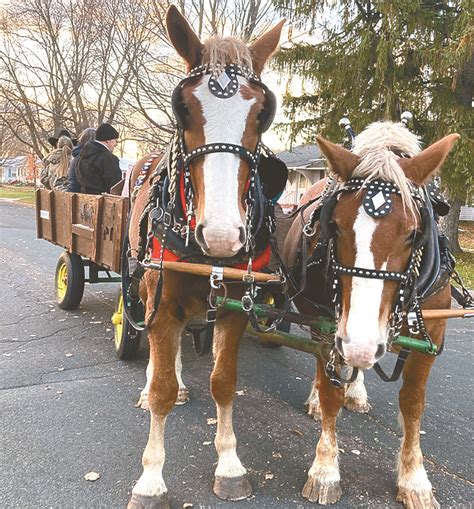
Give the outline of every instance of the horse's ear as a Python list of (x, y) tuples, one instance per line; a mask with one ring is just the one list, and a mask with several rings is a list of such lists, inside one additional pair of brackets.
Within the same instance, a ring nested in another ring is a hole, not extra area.
[(359, 163), (360, 159), (359, 157), (348, 150), (323, 138), (320, 136), (316, 136), (317, 143), (329, 162), (332, 170), (340, 177), (342, 181), (346, 181), (351, 177), (352, 173)]
[(432, 177), (441, 167), (443, 163), (454, 144), (461, 136), (455, 133), (445, 137), (430, 146), (414, 157), (408, 158), (401, 158), (398, 162), (408, 179), (418, 185), (422, 185)]
[(274, 27), (265, 33), (254, 42), (250, 47), (252, 57), (253, 71), (258, 75), (260, 75), (267, 60), (277, 47), (279, 42), (282, 29), (286, 20), (283, 19)]
[(176, 6), (171, 5), (166, 14), (166, 25), (169, 38), (173, 46), (186, 63), (188, 73), (194, 67), (200, 65), (203, 45), (183, 15), (179, 11)]

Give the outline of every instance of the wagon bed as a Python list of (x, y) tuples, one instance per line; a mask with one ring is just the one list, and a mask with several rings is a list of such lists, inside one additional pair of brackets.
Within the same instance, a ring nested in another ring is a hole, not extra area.
[(36, 193), (36, 214), (37, 238), (43, 239), (62, 247), (70, 253), (75, 253), (93, 262), (101, 267), (120, 274), (120, 266), (121, 248), (126, 225), (129, 203), (128, 198), (109, 194), (99, 195), (93, 195), (40, 189)]

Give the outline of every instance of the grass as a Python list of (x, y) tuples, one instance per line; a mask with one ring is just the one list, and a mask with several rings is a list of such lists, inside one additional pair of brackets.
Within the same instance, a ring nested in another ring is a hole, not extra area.
[(14, 200), (19, 203), (30, 205), (34, 205), (35, 201), (35, 189), (31, 186), (2, 185), (0, 185), (0, 199), (5, 199)]
[(474, 222), (462, 221), (459, 225), (459, 241), (463, 252), (455, 255), (457, 262), (456, 267), (464, 281), (465, 286), (470, 289), (474, 289)]

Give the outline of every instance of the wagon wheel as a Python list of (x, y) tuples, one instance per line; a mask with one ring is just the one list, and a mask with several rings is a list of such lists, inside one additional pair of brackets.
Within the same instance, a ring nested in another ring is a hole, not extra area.
[[(269, 292), (265, 292), (261, 300), (262, 303), (271, 305), (278, 309), (284, 308), (286, 304), (286, 299), (284, 295), (280, 294), (274, 294)], [(283, 321), (275, 328), (279, 331), (288, 333), (290, 331), (291, 323), (286, 321)], [(262, 346), (273, 349), (280, 348), (282, 345), (274, 343), (270, 341), (262, 341)], [(267, 319), (263, 318), (264, 319), (259, 320), (261, 324), (267, 327), (271, 325), (273, 320), (268, 318)]]
[(84, 267), (82, 259), (79, 255), (65, 251), (60, 256), (57, 263), (55, 275), (56, 300), (60, 308), (66, 310), (73, 310), (77, 308), (82, 300), (84, 288)]
[[(117, 355), (121, 360), (131, 360), (135, 358), (140, 344), (141, 332), (134, 329), (125, 316), (122, 293), (120, 292), (117, 298), (116, 303), (115, 311), (112, 317), (112, 321), (114, 328), (114, 333), (115, 347)], [(140, 301), (131, 304), (133, 315), (143, 314), (143, 308)]]

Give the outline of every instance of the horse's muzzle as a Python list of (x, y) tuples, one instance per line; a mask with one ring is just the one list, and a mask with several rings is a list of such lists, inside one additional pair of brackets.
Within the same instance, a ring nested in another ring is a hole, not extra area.
[(369, 369), (386, 353), (386, 343), (381, 343), (377, 344), (356, 342), (343, 339), (337, 335), (336, 337), (335, 343), (338, 351), (350, 366), (361, 369)]
[(218, 228), (207, 226), (205, 222), (201, 222), (196, 226), (195, 235), (196, 240), (207, 256), (216, 257), (231, 257), (238, 253), (242, 248), (246, 240), (246, 234), (245, 229), (242, 224), (227, 228), (218, 227)]

